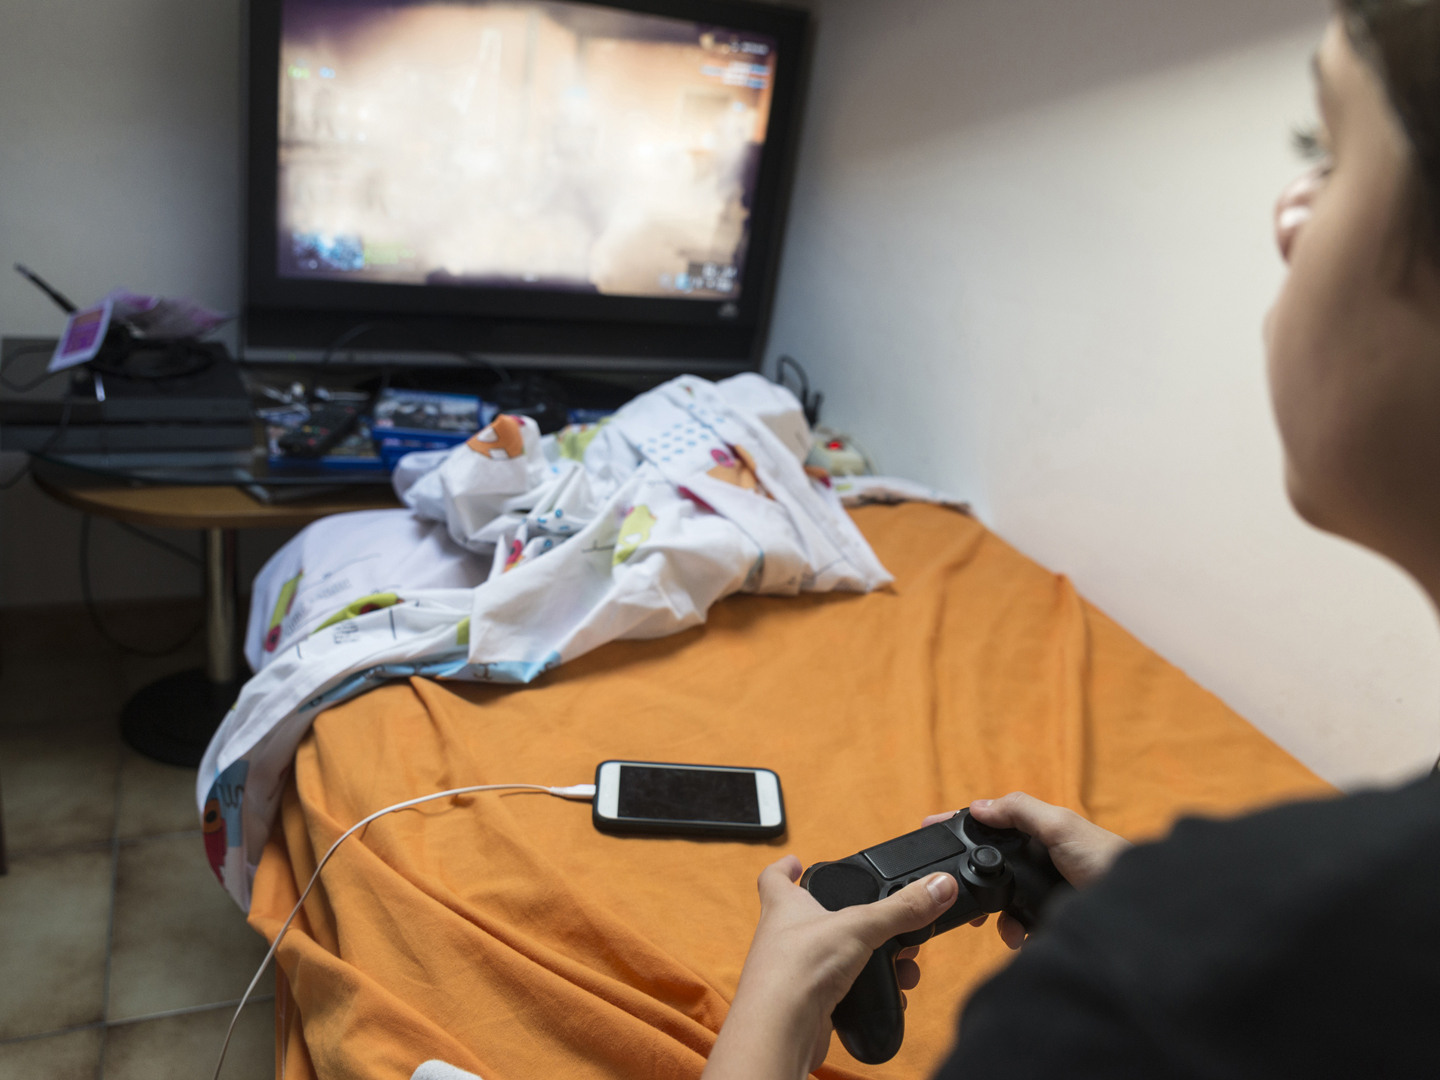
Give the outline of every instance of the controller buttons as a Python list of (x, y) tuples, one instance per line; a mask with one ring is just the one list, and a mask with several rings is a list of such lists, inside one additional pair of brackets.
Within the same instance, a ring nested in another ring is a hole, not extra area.
[(916, 881), (921, 880), (921, 877), (911, 877), (894, 881), (887, 886), (884, 891), (884, 896), (888, 898), (912, 884)]
[(987, 844), (976, 848), (971, 854), (968, 867), (978, 876), (984, 878), (996, 877), (1003, 873), (1005, 866), (1003, 857), (997, 849)]

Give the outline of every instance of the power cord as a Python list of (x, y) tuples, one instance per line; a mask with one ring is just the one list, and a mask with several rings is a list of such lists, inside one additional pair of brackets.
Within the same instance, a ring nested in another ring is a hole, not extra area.
[[(195, 375), (213, 366), (216, 358), (214, 347), (194, 337), (172, 338), (140, 338), (117, 323), (109, 332), (104, 349), (85, 364), (89, 371), (134, 380), (160, 381)], [(66, 372), (46, 370), (28, 382), (18, 384), (5, 375), (19, 357), (53, 353), (54, 345), (29, 345), (12, 351), (0, 366), (0, 385), (16, 393), (25, 393)], [(152, 354), (157, 358), (146, 367), (132, 361), (132, 356)]]
[(817, 391), (812, 394), (807, 374), (799, 362), (789, 355), (780, 355), (776, 362), (776, 372), (774, 380), (777, 384), (788, 388), (785, 377), (787, 369), (793, 370), (799, 382), (798, 397), (807, 422), (812, 429), (817, 425), (825, 396)]
[[(381, 321), (358, 323), (341, 334), (326, 347), (319, 362), (316, 379), (326, 370), (335, 352), (370, 332), (380, 329), (395, 329), (398, 324)], [(487, 368), (502, 381), (508, 381), (510, 377), (508, 370), (490, 358), (459, 349), (439, 346), (426, 332), (408, 326), (407, 332), (414, 334), (426, 344), (438, 351), (455, 356), (469, 363)], [(389, 373), (387, 368), (383, 377), (388, 385)]]
[(51, 372), (47, 370), (38, 377), (26, 383), (15, 383), (4, 375), (19, 357), (45, 353), (53, 353), (54, 345), (34, 345), (16, 349), (7, 356), (4, 363), (0, 368), (0, 385), (18, 393), (25, 393), (37, 387), (42, 383), (56, 376), (60, 372)]
[(124, 531), (169, 553), (175, 557), (190, 563), (198, 569), (203, 566), (203, 560), (199, 557), (168, 541), (153, 535), (127, 522), (117, 520), (112, 522)]
[[(194, 337), (166, 338), (137, 337), (122, 324), (117, 324), (108, 332), (105, 347), (87, 363), (90, 371), (135, 380), (160, 381), (197, 375), (211, 368), (216, 360), (216, 349)], [(142, 365), (137, 358), (151, 353), (155, 358), (147, 365)]]
[[(81, 520), (79, 562), (80, 587), (85, 608), (95, 630), (103, 640), (113, 647), (130, 654), (153, 658), (169, 656), (184, 648), (204, 627), (204, 616), (173, 645), (157, 650), (146, 649), (119, 641), (103, 624), (93, 597), (89, 566), (89, 553), (92, 516), (84, 513)], [(168, 551), (173, 555), (190, 562), (197, 567), (202, 566), (199, 559), (166, 541), (123, 523), (118, 523), (130, 533)]]
[(320, 873), (342, 843), (355, 832), (384, 815), (438, 799), (470, 793), (500, 790), (521, 790), (536, 791), (567, 799), (587, 800), (594, 797), (596, 787), (592, 784), (582, 784), (565, 787), (554, 787), (530, 784), (489, 784), (460, 787), (400, 802), (373, 813), (350, 827), (335, 841), (321, 859), (301, 895), (276, 936), (261, 964), (241, 998), (228, 1028), (215, 1070), (213, 1080), (218, 1080), (233, 1032), (243, 1009), (276, 952), (281, 942), (317, 881)]

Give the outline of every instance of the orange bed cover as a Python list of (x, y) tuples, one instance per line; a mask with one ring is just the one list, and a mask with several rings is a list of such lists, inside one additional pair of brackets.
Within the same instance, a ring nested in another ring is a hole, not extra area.
[[(282, 812), (256, 878), (250, 923), (271, 939), (323, 852), (344, 829), (376, 809), (417, 795), (467, 784), (521, 782), (560, 785), (589, 782), (599, 761), (614, 758), (772, 767), (781, 777), (789, 827), (783, 841), (753, 844), (603, 836), (591, 826), (589, 806), (536, 794), (476, 794), (385, 816), (348, 841), (333, 858), (278, 953), (277, 1076), (408, 1079), (418, 1064), (435, 1057), (491, 1080), (697, 1078), (732, 996), (758, 914), (755, 876), (785, 851), (808, 863), (841, 857), (919, 826), (923, 815), (1019, 788), (1074, 809), (1135, 840), (1158, 836), (1182, 813), (1226, 814), (1332, 790), (1216, 699), (1078, 597), (1068, 580), (1045, 571), (966, 516), (926, 504), (858, 509), (854, 517), (897, 582), (867, 596), (732, 597), (715, 606), (706, 626), (664, 640), (612, 643), (520, 690), (415, 681), (386, 687), (324, 713), (300, 748)], [(959, 929), (924, 946), (902, 1051), (886, 1066), (861, 1067), (835, 1041), (820, 1077), (925, 1077), (946, 1053), (965, 996), (1009, 956), (990, 926)]]

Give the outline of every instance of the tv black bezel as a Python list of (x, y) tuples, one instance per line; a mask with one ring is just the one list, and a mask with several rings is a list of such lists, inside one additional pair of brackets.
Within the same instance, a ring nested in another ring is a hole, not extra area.
[(628, 297), (515, 288), (420, 286), (282, 278), (278, 271), (277, 206), (280, 36), (283, 0), (250, 0), (247, 21), (245, 292), (241, 330), (244, 350), (315, 352), (360, 323), (377, 323), (375, 332), (355, 341), (353, 348), (423, 353), (456, 349), (527, 357), (539, 367), (585, 366), (637, 370), (741, 370), (760, 366), (775, 287), (794, 163), (809, 48), (809, 15), (804, 10), (748, 0), (567, 0), (573, 2), (670, 17), (768, 35), (779, 43), (780, 56), (754, 199), (746, 260), (738, 300)]

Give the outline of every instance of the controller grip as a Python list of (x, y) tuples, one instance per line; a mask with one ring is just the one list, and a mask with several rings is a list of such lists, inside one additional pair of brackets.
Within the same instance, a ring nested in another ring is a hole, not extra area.
[(1028, 933), (1036, 927), (1042, 908), (1057, 894), (1072, 893), (1074, 889), (1055, 867), (1046, 848), (1033, 838), (1027, 838), (1022, 858), (1013, 860), (1010, 864), (1016, 880), (1016, 886), (1012, 900), (1005, 909), (1006, 913), (1017, 920)]
[(834, 1010), (832, 1020), (837, 1034), (846, 1051), (859, 1062), (872, 1065), (887, 1062), (897, 1054), (904, 1040), (904, 1009), (895, 971), (895, 959), (900, 949), (898, 941), (893, 939), (874, 951), (850, 989)]

